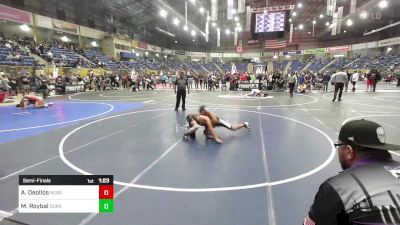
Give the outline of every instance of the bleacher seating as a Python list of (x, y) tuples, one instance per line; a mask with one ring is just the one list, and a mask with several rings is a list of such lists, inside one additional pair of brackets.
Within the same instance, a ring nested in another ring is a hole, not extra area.
[(320, 70), (326, 66), (331, 60), (323, 58), (319, 58), (321, 59), (314, 59), (312, 63), (309, 67), (308, 70), (315, 72), (319, 71)]
[(236, 68), (238, 72), (243, 72), (247, 71), (247, 63), (236, 63)]
[(48, 53), (50, 50), (53, 55), (53, 61), (56, 63), (60, 63), (64, 66), (74, 67), (78, 63), (85, 67), (92, 67), (96, 66), (92, 63), (85, 62), (85, 60), (78, 54), (72, 51), (68, 48), (61, 45), (56, 44), (58, 43), (54, 43), (49, 46), (51, 47), (44, 50), (44, 54), (41, 55), (42, 57), (48, 59)]
[[(18, 48), (14, 48), (0, 47), (0, 65), (19, 66), (34, 66), (38, 65), (38, 63), (29, 53)], [(17, 55), (21, 56), (17, 60)], [(13, 56), (12, 58), (10, 57), (10, 58), (7, 56)]]
[(400, 65), (400, 53), (384, 53), (377, 56), (367, 56), (359, 57), (358, 60), (349, 66), (352, 69), (364, 69), (371, 68), (384, 69), (388, 69), (392, 66), (396, 67)]
[(304, 68), (307, 64), (307, 62), (305, 62), (298, 60), (294, 60), (291, 65), (290, 68), (291, 71), (299, 71)]
[(93, 49), (88, 49), (90, 50), (85, 50), (83, 54), (87, 59), (91, 60), (94, 64), (99, 65), (99, 62), (107, 67), (111, 69), (118, 69), (118, 64), (113, 60), (103, 53), (97, 50)]
[(274, 68), (274, 70), (280, 70), (280, 71), (284, 70), (286, 66), (288, 63), (288, 61), (284, 60), (286, 61), (275, 61), (273, 62)]

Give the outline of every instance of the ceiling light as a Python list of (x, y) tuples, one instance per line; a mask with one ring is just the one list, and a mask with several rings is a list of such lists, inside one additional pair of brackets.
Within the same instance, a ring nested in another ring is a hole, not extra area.
[(178, 18), (176, 18), (173, 20), (173, 24), (177, 26), (178, 26), (180, 22)]
[(344, 30), (344, 33), (347, 33), (347, 30)]
[(301, 25), (300, 23), (299, 28), (301, 31), (304, 27), (304, 25), (302, 24)]
[(234, 20), (236, 23), (239, 19), (240, 18), (236, 16), (234, 19)]
[(22, 31), (29, 32), (31, 29), (28, 25), (24, 24), (19, 26)]
[(188, 29), (188, 26), (185, 25), (183, 29), (185, 30), (183, 31), (188, 31), (189, 27)]
[(203, 14), (205, 10), (202, 6), (201, 8), (200, 6), (199, 11), (202, 15)]
[(314, 19), (312, 23), (315, 25), (316, 24), (316, 20)]
[(61, 39), (61, 41), (65, 42), (69, 42), (70, 41), (67, 36), (62, 36)]
[(226, 35), (229, 35), (230, 34), (230, 30), (228, 29), (226, 29), (225, 32)]
[(192, 30), (191, 33), (192, 36), (196, 36), (196, 31), (194, 30)]
[(360, 14), (360, 18), (362, 19), (366, 19), (367, 17), (368, 16), (366, 11), (362, 11)]
[(319, 14), (321, 15), (319, 16), (321, 19), (325, 17), (324, 16), (323, 14)]
[(353, 25), (353, 21), (350, 19), (349, 18), (346, 22), (347, 27), (348, 26), (352, 26)]
[(297, 14), (297, 12), (295, 11), (291, 14), (295, 17)]
[(302, 3), (298, 3), (297, 7), (300, 8), (302, 8), (303, 4)]
[(328, 22), (326, 22), (325, 25), (328, 26), (331, 24)]
[(212, 22), (212, 26), (215, 27), (216, 27), (216, 23), (214, 22)]
[(379, 2), (378, 6), (381, 8), (386, 8), (388, 6), (388, 2), (385, 0), (383, 0)]
[(168, 14), (166, 10), (162, 9), (161, 8), (160, 12), (159, 12), (161, 17), (165, 18), (167, 15)]

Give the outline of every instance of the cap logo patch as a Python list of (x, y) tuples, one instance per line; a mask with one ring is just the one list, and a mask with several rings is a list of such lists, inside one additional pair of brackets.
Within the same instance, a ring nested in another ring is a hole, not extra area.
[(384, 144), (386, 139), (386, 137), (384, 129), (382, 127), (378, 127), (377, 130), (377, 137), (380, 142), (380, 143)]

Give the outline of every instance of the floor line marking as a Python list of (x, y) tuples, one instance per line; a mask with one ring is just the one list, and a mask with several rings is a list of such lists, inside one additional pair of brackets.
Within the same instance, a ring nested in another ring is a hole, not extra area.
[(114, 110), (114, 106), (106, 103), (88, 102), (63, 102), (63, 104), (65, 103), (69, 104), (74, 103), (78, 104), (87, 103), (98, 104), (102, 104), (106, 105), (110, 107), (107, 111), (101, 113), (86, 117), (73, 120), (66, 121), (57, 123), (48, 124), (35, 126), (20, 128), (16, 128), (10, 129), (0, 130), (0, 133), (7, 132), (16, 131), (33, 129), (47, 127), (59, 125), (76, 122), (89, 119), (100, 116), (104, 115)]
[[(149, 171), (158, 163), (170, 152), (183, 140), (181, 139), (178, 140), (178, 141), (173, 144), (162, 154), (149, 165), (141, 172), (130, 181), (129, 183), (132, 184), (136, 183), (139, 180)], [(91, 213), (78, 224), (81, 225), (85, 225), (98, 215), (98, 213)], [(114, 200), (120, 195), (124, 192), (133, 187), (125, 186), (124, 187), (114, 194)]]
[[(236, 109), (224, 108), (224, 110), (231, 111), (236, 111), (252, 113), (257, 113), (287, 120), (298, 123), (321, 134), (329, 143), (331, 147), (330, 153), (327, 159), (314, 169), (296, 176), (276, 181), (237, 186), (205, 188), (184, 188), (160, 186), (134, 184), (118, 181), (114, 181), (114, 185), (127, 186), (142, 189), (160, 191), (183, 192), (213, 192), (232, 191), (249, 189), (262, 188), (267, 186), (271, 186), (283, 184), (296, 181), (312, 175), (322, 170), (332, 162), (336, 154), (336, 149), (333, 144), (334, 144), (333, 140), (323, 131), (311, 125), (292, 118), (287, 117), (274, 114), (255, 111), (240, 109)], [(149, 109), (151, 110), (146, 110), (130, 112), (115, 115), (89, 122), (71, 131), (63, 137), (59, 144), (59, 154), (64, 163), (72, 169), (84, 175), (92, 175), (92, 174), (76, 166), (67, 159), (64, 154), (64, 144), (71, 135), (81, 129), (96, 123), (113, 118), (134, 114), (161, 111), (170, 111), (170, 109)], [(193, 110), (193, 108), (188, 108), (188, 110)]]
[[(12, 173), (0, 178), (0, 180), (3, 180), (16, 175), (27, 170), (37, 166), (48, 162), (58, 158), (61, 156), (59, 155), (52, 157), (29, 166)], [(125, 130), (119, 130), (117, 131), (104, 136), (92, 141), (85, 144), (77, 147), (73, 149), (69, 150), (64, 153), (68, 154), (74, 152), (87, 146), (95, 143), (99, 141), (119, 133), (123, 132)], [(153, 119), (165, 114), (166, 113), (162, 113), (155, 116), (148, 118), (130, 126), (128, 127), (132, 128), (139, 125), (144, 123), (145, 122)]]
[(149, 100), (147, 101), (141, 102), (145, 104), (150, 103), (156, 101), (154, 100)]
[[(268, 159), (267, 157), (265, 144), (262, 126), (261, 119), (261, 114), (258, 114), (259, 125), (260, 129), (260, 134), (262, 149), (262, 154), (264, 170), (264, 174), (265, 176), (266, 182), (270, 182), (270, 176), (268, 166)], [(272, 187), (267, 185), (266, 189), (268, 200), (267, 199), (268, 211), (267, 218), (268, 224), (275, 225), (276, 223), (276, 219), (274, 207), (274, 202), (272, 194)], [(259, 99), (259, 104), (260, 106), (261, 102)], [(260, 111), (260, 109), (257, 110)]]

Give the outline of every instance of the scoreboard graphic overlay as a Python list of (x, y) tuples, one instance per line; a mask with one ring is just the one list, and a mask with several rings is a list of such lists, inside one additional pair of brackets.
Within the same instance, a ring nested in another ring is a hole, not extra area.
[(269, 12), (256, 14), (255, 27), (255, 33), (274, 32), (279, 32), (284, 31), (285, 27), (285, 21), (286, 13), (283, 11), (271, 11)]
[(22, 213), (110, 213), (114, 211), (114, 199), (113, 175), (19, 175), (19, 212)]

